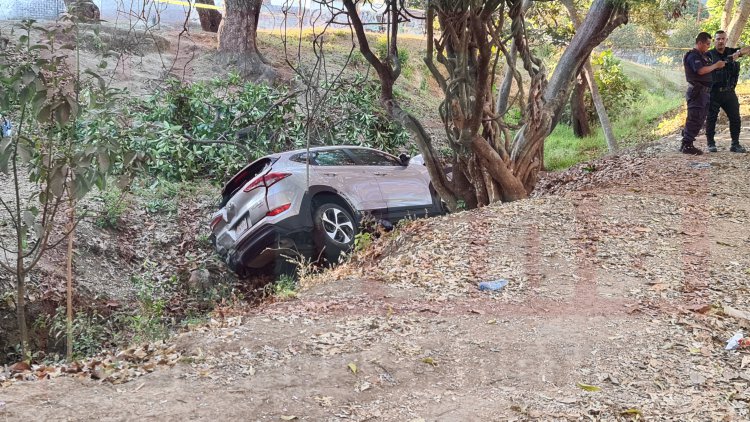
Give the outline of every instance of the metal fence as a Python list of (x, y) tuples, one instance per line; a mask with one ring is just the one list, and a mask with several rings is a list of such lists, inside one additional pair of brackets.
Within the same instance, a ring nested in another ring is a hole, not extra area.
[(41, 20), (53, 20), (66, 10), (65, 5), (63, 0), (0, 0), (0, 20), (30, 19)]

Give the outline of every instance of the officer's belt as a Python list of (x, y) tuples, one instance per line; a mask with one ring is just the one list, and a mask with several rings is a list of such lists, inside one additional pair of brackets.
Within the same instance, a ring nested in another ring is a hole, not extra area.
[(729, 92), (734, 91), (735, 87), (714, 87), (713, 86), (712, 91), (717, 92)]
[(699, 84), (688, 83), (689, 87), (699, 91), (705, 91), (709, 90), (709, 87)]

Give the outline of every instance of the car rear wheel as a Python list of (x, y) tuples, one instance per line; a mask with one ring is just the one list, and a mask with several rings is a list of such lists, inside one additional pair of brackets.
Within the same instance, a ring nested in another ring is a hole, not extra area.
[(319, 253), (329, 262), (334, 263), (338, 261), (342, 253), (346, 253), (352, 248), (357, 231), (356, 223), (351, 213), (344, 207), (335, 203), (325, 203), (318, 207), (314, 214), (314, 234), (317, 248)]

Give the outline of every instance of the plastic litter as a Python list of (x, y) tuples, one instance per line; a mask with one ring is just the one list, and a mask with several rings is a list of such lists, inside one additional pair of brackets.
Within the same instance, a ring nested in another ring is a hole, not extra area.
[(728, 341), (725, 350), (735, 350), (741, 348), (750, 348), (750, 338), (745, 338), (743, 332), (738, 332), (732, 337)]
[(689, 165), (694, 168), (699, 169), (707, 169), (711, 167), (711, 164), (707, 162), (691, 162)]
[(503, 288), (509, 283), (508, 280), (502, 279), (497, 279), (499, 280), (482, 282), (478, 286), (480, 291), (497, 291)]

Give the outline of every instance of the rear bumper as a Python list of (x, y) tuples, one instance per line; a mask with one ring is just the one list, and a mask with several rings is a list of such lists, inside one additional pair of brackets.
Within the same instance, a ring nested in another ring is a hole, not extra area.
[(236, 243), (227, 256), (226, 261), (229, 268), (236, 272), (246, 268), (259, 268), (265, 266), (279, 251), (268, 250), (278, 248), (281, 239), (301, 239), (309, 235), (311, 240), (313, 226), (309, 198), (304, 197), (298, 213), (284, 218), (284, 214), (280, 214), (281, 219), (277, 219), (270, 221), (261, 221), (259, 226), (254, 228), (240, 239)]

